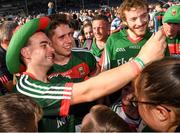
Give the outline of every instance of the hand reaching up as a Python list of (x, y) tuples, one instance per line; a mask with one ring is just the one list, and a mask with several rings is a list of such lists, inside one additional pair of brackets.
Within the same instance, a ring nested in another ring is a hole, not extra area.
[(151, 37), (141, 49), (137, 57), (140, 57), (143, 61), (146, 64), (150, 63), (154, 61), (162, 59), (164, 57), (164, 53), (167, 46), (166, 39), (166, 37), (163, 32), (161, 28), (160, 30), (151, 36)]

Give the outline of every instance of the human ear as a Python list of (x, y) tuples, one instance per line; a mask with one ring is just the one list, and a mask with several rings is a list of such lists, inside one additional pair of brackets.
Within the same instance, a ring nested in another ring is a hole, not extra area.
[(29, 48), (27, 47), (25, 47), (21, 49), (21, 55), (26, 59), (30, 59), (30, 55)]
[(153, 110), (153, 112), (156, 118), (161, 122), (163, 122), (169, 119), (169, 111), (164, 107), (160, 105), (156, 106)]

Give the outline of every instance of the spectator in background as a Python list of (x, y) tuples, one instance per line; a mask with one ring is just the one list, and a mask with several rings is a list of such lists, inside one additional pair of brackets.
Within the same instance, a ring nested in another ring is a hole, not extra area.
[[(108, 38), (110, 31), (110, 27), (109, 22), (107, 16), (103, 15), (98, 15), (94, 17), (92, 21), (93, 32), (94, 34), (94, 38), (92, 42), (91, 49), (90, 47), (90, 52), (94, 55), (97, 61), (99, 61), (105, 46), (107, 38)], [(88, 46), (84, 46), (85, 48)]]
[(33, 100), (31, 98), (21, 94), (8, 94), (8, 95), (0, 97), (0, 131), (3, 132), (38, 132), (38, 123), (41, 118), (43, 113), (41, 107)]
[(117, 12), (116, 19), (115, 17), (111, 23), (111, 34), (116, 32), (120, 31), (121, 27), (121, 21), (120, 16)]
[(84, 118), (82, 122), (82, 127), (81, 132), (131, 132), (131, 130), (129, 128), (127, 123), (113, 111), (108, 107), (104, 105), (96, 105), (92, 107), (90, 111)]
[(11, 74), (10, 73), (7, 68), (6, 63), (6, 52), (8, 48), (9, 44), (10, 41), (13, 34), (13, 32), (18, 25), (18, 24), (12, 21), (4, 21), (0, 26), (0, 83), (1, 93), (4, 94), (8, 91), (10, 92), (12, 90), (13, 84), (12, 79), (13, 81), (13, 75)]
[(80, 33), (80, 24), (78, 20), (74, 19), (70, 19), (69, 21), (69, 25), (72, 30), (73, 33), (73, 37), (75, 42), (75, 46), (73, 47), (80, 47), (79, 40), (78, 42), (78, 37)]
[[(156, 26), (158, 30), (159, 27), (163, 25), (162, 24), (163, 17), (165, 13), (165, 11), (164, 11), (162, 6), (164, 6), (160, 3), (156, 3), (155, 6), (155, 12), (153, 16), (153, 22), (154, 22), (153, 26), (155, 27), (156, 24), (158, 26)], [(154, 30), (156, 30), (155, 28), (153, 31), (157, 32)]]
[(48, 5), (48, 15), (51, 15), (56, 13), (55, 8), (55, 6), (53, 2), (49, 2)]
[(176, 56), (180, 57), (180, 46), (179, 48), (180, 44), (180, 6), (173, 6), (169, 8), (164, 15), (163, 22), (162, 20), (163, 24), (163, 27), (162, 25), (165, 35), (166, 33), (167, 39), (166, 38), (168, 45), (171, 57), (172, 56)]
[(79, 35), (78, 35), (79, 47), (82, 48), (84, 44), (86, 39), (85, 38), (84, 33), (81, 31)]
[(94, 36), (93, 32), (92, 23), (90, 22), (83, 25), (83, 30), (86, 40), (90, 39), (91, 40), (92, 40)]
[(93, 30), (91, 22), (84, 24), (83, 27), (83, 31), (85, 36), (85, 40), (86, 38), (84, 45), (82, 46), (88, 50), (92, 49), (91, 48), (92, 43), (94, 35), (93, 32)]

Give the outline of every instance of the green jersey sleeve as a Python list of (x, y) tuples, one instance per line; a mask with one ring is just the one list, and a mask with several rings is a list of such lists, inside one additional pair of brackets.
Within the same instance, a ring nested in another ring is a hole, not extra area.
[(54, 83), (44, 83), (42, 82), (31, 78), (29, 75), (23, 74), (20, 78), (18, 84), (17, 82), (16, 87), (17, 91), (34, 99), (43, 109), (45, 114), (43, 115), (54, 115), (67, 116), (68, 114), (72, 92), (72, 87), (65, 87), (67, 86), (66, 84)]

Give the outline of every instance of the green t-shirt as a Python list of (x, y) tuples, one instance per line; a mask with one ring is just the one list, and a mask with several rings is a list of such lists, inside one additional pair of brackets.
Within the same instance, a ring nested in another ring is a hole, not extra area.
[(54, 64), (53, 66), (48, 73), (49, 73), (48, 75), (49, 77), (53, 77), (59, 75), (63, 75), (61, 76), (66, 77), (70, 79), (74, 82), (79, 82), (83, 81), (94, 74), (97, 70), (96, 60), (92, 54), (88, 51), (83, 49), (77, 48), (78, 49), (73, 49), (71, 55), (69, 62), (67, 64), (63, 65)]
[[(99, 49), (96, 44), (95, 39), (96, 38), (94, 38), (91, 45), (90, 52), (93, 54), (97, 61), (99, 61), (101, 57), (102, 53), (104, 49)], [(87, 42), (85, 42), (83, 47), (86, 48), (87, 48)]]
[[(62, 65), (54, 64), (53, 66), (48, 73), (49, 73), (49, 77), (53, 77), (59, 75), (61, 75), (68, 78), (73, 82), (75, 83), (83, 81), (87, 79), (93, 75), (97, 70), (96, 60), (92, 54), (88, 51), (84, 49), (78, 48), (74, 49), (73, 48), (72, 53), (69, 61), (66, 65)], [(95, 102), (85, 102), (87, 103), (76, 104), (78, 105), (73, 105), (70, 107), (70, 111), (69, 114), (74, 115), (76, 125), (79, 124), (81, 124), (81, 122), (83, 118), (89, 111), (92, 106), (96, 104)]]
[(42, 107), (43, 111), (43, 117), (38, 126), (40, 132), (50, 132), (75, 131), (73, 123), (73, 117), (69, 116), (70, 101), (72, 93), (72, 86), (73, 84), (69, 82), (69, 79), (62, 77), (59, 76), (51, 78), (49, 83), (44, 83), (40, 81), (35, 79), (31, 74), (25, 73), (24, 73), (20, 78), (17, 84), (16, 85), (15, 91), (30, 97), (32, 98)]
[(151, 32), (147, 31), (147, 32), (143, 38), (141, 38), (141, 40), (134, 42), (131, 40), (130, 39), (127, 34), (127, 29), (124, 29), (119, 32), (115, 33), (114, 33), (108, 38), (105, 49), (103, 59), (104, 57), (102, 64), (103, 65), (102, 67), (107, 70), (113, 68), (114, 68), (127, 62), (133, 57), (135, 57), (139, 52), (141, 48), (151, 36), (152, 34)]
[[(132, 58), (136, 57), (142, 47), (147, 41), (151, 36), (152, 34), (148, 29), (146, 33), (143, 37), (136, 41), (134, 41), (129, 37), (127, 33), (127, 29), (124, 29), (119, 32), (111, 34), (109, 37), (107, 41), (106, 45), (102, 58), (102, 69), (107, 70), (114, 68), (123, 64), (127, 62)], [(110, 99), (111, 103), (114, 103), (116, 100), (117, 102), (118, 96), (120, 99), (121, 94), (121, 90), (119, 91), (114, 93), (110, 95)], [(125, 87), (131, 87), (131, 85), (130, 84)], [(168, 55), (168, 51), (166, 51), (167, 54), (165, 55)]]

